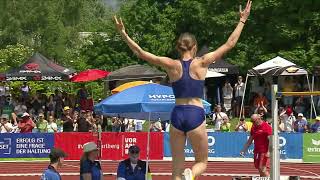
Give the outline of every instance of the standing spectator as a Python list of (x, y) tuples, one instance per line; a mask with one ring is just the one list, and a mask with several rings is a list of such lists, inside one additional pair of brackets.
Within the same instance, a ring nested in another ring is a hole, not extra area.
[(3, 109), (6, 103), (6, 90), (5, 86), (3, 82), (0, 82), (0, 111), (1, 115), (3, 113)]
[(85, 110), (89, 109), (87, 107), (87, 102), (88, 94), (87, 90), (84, 83), (83, 85), (82, 83), (81, 87), (77, 93), (77, 97), (79, 98), (79, 102), (81, 109)]
[(14, 107), (14, 112), (17, 116), (17, 114), (22, 114), (26, 112), (27, 110), (27, 108), (25, 104), (20, 100), (16, 103), (18, 104)]
[(220, 131), (223, 132), (230, 132), (231, 130), (231, 124), (229, 123), (229, 119), (226, 115), (224, 118), (223, 116), (223, 123), (221, 124)]
[(77, 118), (78, 130), (78, 132), (89, 132), (90, 128), (90, 124), (87, 120), (86, 115), (84, 110), (82, 110), (81, 109), (79, 118)]
[(53, 121), (55, 121), (54, 116), (50, 115), (52, 116), (49, 116), (48, 121), (49, 121), (47, 127), (47, 132), (49, 133), (53, 133), (57, 132), (57, 124)]
[[(294, 82), (291, 76), (285, 78), (285, 84), (284, 82), (282, 91), (285, 92), (291, 92), (295, 91), (296, 84)], [(284, 105), (287, 106), (292, 106), (293, 104), (293, 97), (291, 96), (286, 96), (282, 98), (283, 102)]]
[(44, 119), (44, 115), (43, 113), (39, 113), (39, 119), (36, 124), (37, 126), (38, 132), (43, 133), (49, 132), (48, 131), (48, 122)]
[(127, 121), (126, 132), (135, 132), (135, 126), (134, 119), (127, 119), (128, 123)]
[(161, 132), (162, 131), (162, 127), (160, 119), (159, 121), (152, 122), (152, 124), (150, 126), (150, 132)]
[(112, 132), (120, 132), (121, 130), (121, 123), (120, 118), (116, 117), (112, 117)]
[(23, 113), (21, 117), (22, 119), (22, 120), (18, 122), (18, 128), (19, 128), (21, 133), (31, 133), (34, 128), (36, 125), (32, 120), (30, 117), (31, 116), (27, 113)]
[(99, 152), (97, 146), (94, 142), (88, 142), (83, 145), (83, 154), (80, 161), (80, 180), (99, 180), (103, 179), (103, 175), (100, 163), (98, 162), (100, 161), (96, 161), (99, 155)]
[(267, 122), (267, 116), (268, 112), (266, 107), (262, 104), (262, 105), (257, 107), (254, 113), (257, 114), (261, 115), (260, 116), (263, 121)]
[(237, 125), (235, 129), (235, 131), (240, 132), (247, 132), (248, 130), (248, 128), (246, 122), (244, 118), (241, 118)]
[(268, 177), (269, 173), (267, 169), (269, 166), (270, 152), (269, 145), (269, 140), (272, 134), (272, 129), (270, 125), (262, 120), (260, 116), (261, 115), (255, 114), (251, 116), (251, 120), (252, 120), (254, 124), (251, 130), (250, 137), (247, 141), (247, 142), (244, 146), (243, 150), (240, 153), (240, 155), (244, 156), (245, 152), (247, 152), (248, 148), (252, 143), (254, 140), (254, 164), (255, 168), (259, 170), (260, 177)]
[(287, 108), (283, 110), (284, 111), (280, 114), (282, 121), (283, 119), (284, 128), (284, 132), (285, 132), (289, 133), (294, 131), (294, 123), (296, 120), (295, 115), (294, 117), (293, 112), (291, 108), (292, 107), (287, 107)]
[(55, 105), (55, 114), (57, 118), (61, 118), (62, 112), (64, 106), (63, 102), (62, 93), (60, 91), (56, 90), (55, 91), (55, 95), (54, 99)]
[(102, 120), (102, 116), (97, 114), (94, 116), (96, 126), (97, 128), (97, 132), (102, 132), (102, 122), (103, 124)]
[(28, 100), (30, 91), (31, 91), (31, 89), (28, 85), (27, 82), (24, 82), (20, 89), (21, 91), (22, 102), (26, 102)]
[(143, 130), (143, 121), (141, 120), (135, 120), (135, 131), (138, 132), (142, 132)]
[(73, 132), (74, 128), (74, 121), (72, 117), (71, 116), (70, 108), (67, 106), (65, 107), (64, 108), (64, 113), (61, 119), (63, 123), (63, 132)]
[(295, 104), (294, 109), (297, 114), (300, 113), (305, 113), (306, 108), (307, 104), (306, 99), (305, 100), (304, 96), (300, 96), (296, 101)]
[(317, 119), (316, 120), (315, 123), (311, 125), (311, 129), (310, 127), (312, 133), (320, 133), (320, 116), (319, 116), (315, 118)]
[(233, 89), (230, 83), (228, 82), (230, 81), (226, 81), (222, 89), (223, 93), (223, 97), (224, 107), (227, 113), (230, 109), (231, 110), (232, 103), (233, 93)]
[(299, 113), (298, 116), (297, 120), (294, 123), (294, 128), (295, 132), (303, 133), (308, 132), (308, 123), (306, 119), (304, 117), (302, 113)]
[(65, 157), (67, 156), (66, 153), (59, 149), (53, 148), (55, 149), (52, 149), (49, 155), (50, 160), (50, 164), (46, 170), (43, 173), (41, 177), (41, 180), (61, 180), (61, 177), (58, 171), (58, 169), (62, 167), (64, 160)]
[(48, 118), (50, 116), (55, 116), (55, 110), (56, 102), (54, 100), (54, 96), (52, 93), (49, 97), (48, 101), (46, 103), (46, 107), (48, 115), (47, 113)]
[(255, 97), (254, 101), (254, 105), (256, 108), (264, 106), (265, 107), (267, 107), (269, 103), (267, 99), (263, 94), (264, 93), (260, 92), (259, 91), (258, 96)]
[[(120, 162), (118, 166), (117, 173), (117, 180), (145, 180), (146, 178), (146, 170), (147, 166), (145, 161), (139, 160), (140, 153), (140, 149), (138, 146), (134, 145), (129, 147), (129, 158), (125, 160)], [(151, 174), (149, 166), (148, 169), (148, 179), (151, 179)]]
[(12, 132), (13, 128), (13, 126), (9, 121), (9, 115), (5, 114), (2, 114), (1, 117), (0, 131), (1, 130), (0, 132), (3, 133), (8, 133)]
[(244, 83), (242, 82), (243, 80), (242, 76), (238, 76), (238, 80), (234, 87), (235, 95), (234, 97), (235, 101), (235, 110), (234, 114), (237, 118), (240, 114), (240, 110), (243, 96), (244, 96)]
[(227, 115), (227, 114), (223, 112), (222, 113), (222, 109), (221, 105), (216, 105), (214, 114), (212, 116), (213, 123), (215, 126), (214, 130), (217, 131), (221, 130), (220, 129), (220, 127), (223, 122), (223, 118), (228, 116)]

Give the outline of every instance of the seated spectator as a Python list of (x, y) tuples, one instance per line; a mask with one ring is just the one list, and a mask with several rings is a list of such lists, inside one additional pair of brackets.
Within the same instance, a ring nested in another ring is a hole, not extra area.
[(162, 132), (162, 127), (160, 119), (159, 121), (152, 122), (150, 126), (150, 132)]
[(43, 173), (40, 179), (43, 180), (61, 180), (61, 177), (58, 171), (62, 166), (64, 162), (64, 158), (67, 156), (65, 152), (59, 149), (53, 148), (55, 149), (52, 149), (49, 155), (50, 160), (50, 164), (46, 170)]
[[(145, 178), (146, 172), (146, 162), (141, 160), (139, 160), (140, 150), (140, 149), (138, 146), (134, 145), (129, 148), (129, 158), (125, 160), (120, 162), (118, 166), (117, 173), (117, 180), (143, 180), (147, 178)], [(148, 179), (151, 179), (151, 176), (150, 169), (148, 166)]]
[(284, 132), (284, 124), (282, 120), (281, 119), (280, 117), (278, 123), (279, 124), (278, 128), (278, 132)]
[(220, 127), (223, 122), (223, 118), (228, 116), (227, 115), (227, 114), (223, 112), (222, 113), (222, 109), (221, 105), (216, 105), (214, 112), (212, 116), (212, 120), (214, 125), (215, 125), (214, 130), (216, 131), (220, 131)]
[(61, 118), (63, 125), (63, 132), (73, 132), (74, 130), (74, 121), (71, 114), (70, 108), (67, 105), (65, 108), (64, 106), (64, 110), (63, 114)]
[(312, 133), (320, 133), (320, 116), (319, 116), (315, 118), (317, 119), (316, 120), (315, 123), (311, 125), (311, 129), (310, 127)]
[(283, 120), (284, 128), (284, 132), (285, 132), (289, 133), (294, 131), (294, 123), (296, 120), (295, 115), (294, 117), (293, 112), (291, 108), (292, 107), (288, 107), (282, 110), (284, 111), (280, 113), (281, 119)]
[(244, 118), (241, 118), (237, 125), (235, 129), (235, 131), (240, 132), (247, 132), (248, 128), (246, 122)]
[(265, 107), (267, 107), (269, 103), (267, 99), (263, 94), (264, 93), (260, 92), (259, 91), (258, 96), (255, 97), (254, 101), (254, 105), (256, 108), (264, 106)]
[(83, 154), (80, 161), (80, 180), (99, 180), (103, 179), (103, 174), (102, 170), (101, 165), (97, 159), (99, 155), (99, 151), (96, 144), (93, 142), (88, 142), (83, 145)]
[(11, 133), (13, 129), (13, 125), (9, 122), (9, 115), (5, 114), (3, 114), (2, 113), (1, 118), (0, 131), (1, 129), (0, 133)]
[(298, 117), (294, 124), (294, 128), (295, 132), (303, 133), (308, 132), (308, 123), (306, 119), (306, 117), (305, 119), (302, 113), (300, 113), (299, 112)]
[(31, 133), (34, 128), (36, 125), (32, 120), (30, 117), (31, 116), (27, 113), (23, 113), (21, 117), (22, 118), (18, 123), (18, 128), (20, 129), (20, 133)]
[(54, 116), (49, 116), (48, 120), (47, 131), (49, 133), (53, 133), (57, 132), (58, 126), (57, 128), (57, 124), (53, 121), (55, 121), (54, 118)]
[(47, 132), (48, 124), (48, 123), (44, 118), (44, 114), (42, 113), (39, 114), (39, 119), (36, 124), (37, 126), (38, 132), (45, 133)]
[(226, 115), (224, 118), (223, 116), (223, 123), (221, 124), (220, 131), (223, 132), (230, 132), (231, 130), (231, 124), (229, 123), (229, 119)]

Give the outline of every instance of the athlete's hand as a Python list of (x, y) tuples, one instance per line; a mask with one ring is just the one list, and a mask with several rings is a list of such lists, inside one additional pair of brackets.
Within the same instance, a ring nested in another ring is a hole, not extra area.
[(240, 8), (240, 21), (245, 22), (247, 22), (245, 21), (249, 18), (248, 17), (250, 14), (252, 1), (250, 0), (248, 0), (246, 6), (246, 7), (242, 12), (241, 5)]
[(113, 18), (115, 22), (116, 26), (117, 29), (119, 33), (125, 33), (125, 29), (122, 19), (120, 18), (118, 19), (115, 15)]

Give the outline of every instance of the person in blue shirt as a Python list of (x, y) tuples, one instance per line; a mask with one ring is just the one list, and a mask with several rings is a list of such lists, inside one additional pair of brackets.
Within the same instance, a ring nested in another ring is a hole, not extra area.
[(312, 133), (320, 133), (320, 116), (319, 116), (315, 118), (317, 119), (316, 120), (315, 123), (311, 125), (311, 129), (310, 127)]
[(304, 117), (302, 113), (300, 113), (299, 112), (298, 117), (294, 124), (294, 128), (295, 132), (303, 133), (308, 132), (308, 123), (306, 119)]
[(61, 180), (61, 177), (58, 171), (58, 168), (62, 167), (63, 162), (65, 157), (67, 156), (65, 152), (59, 149), (55, 148), (53, 149), (52, 149), (49, 155), (50, 160), (50, 164), (46, 170), (43, 173), (41, 177), (41, 180)]
[(80, 161), (80, 180), (102, 180), (103, 178), (103, 174), (101, 166), (99, 162), (100, 161), (96, 161), (99, 155), (99, 151), (96, 144), (93, 142), (88, 142), (83, 145), (83, 151), (84, 153)]
[[(146, 174), (146, 162), (141, 160), (139, 160), (140, 150), (140, 149), (138, 146), (134, 145), (129, 148), (129, 158), (125, 160), (120, 162), (118, 167), (117, 174), (117, 180), (145, 180)], [(150, 174), (150, 168), (148, 168), (148, 174)]]

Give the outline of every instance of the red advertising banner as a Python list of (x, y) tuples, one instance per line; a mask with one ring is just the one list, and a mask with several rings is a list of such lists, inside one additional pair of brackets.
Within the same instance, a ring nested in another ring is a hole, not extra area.
[[(148, 133), (146, 132), (131, 133), (127, 132), (128, 133), (102, 133), (102, 159), (113, 160), (120, 160), (124, 159), (128, 157), (128, 151), (129, 147), (133, 145), (137, 145), (140, 149), (140, 159), (146, 159), (147, 151), (147, 137)], [(163, 133), (152, 132), (150, 135), (150, 140), (149, 159), (154, 160), (163, 160)]]
[[(139, 146), (141, 151), (140, 156), (141, 159), (146, 159), (147, 151), (147, 132), (119, 133), (109, 132), (111, 133), (101, 133), (102, 160), (122, 160), (128, 157), (128, 150), (131, 145), (135, 145)], [(79, 160), (83, 152), (83, 144), (90, 141), (97, 142), (97, 136), (94, 136), (93, 133), (74, 133), (55, 133), (55, 141), (54, 146), (60, 148), (65, 151), (68, 155), (67, 160)], [(163, 160), (163, 133), (159, 132), (151, 132), (150, 135), (150, 141), (149, 160)]]
[(55, 141), (54, 146), (63, 150), (68, 154), (67, 160), (80, 160), (81, 157), (83, 153), (83, 144), (84, 144), (91, 141), (96, 142), (97, 142), (97, 137), (92, 135), (94, 134), (92, 133), (72, 132), (69, 132), (65, 133), (55, 133)]

